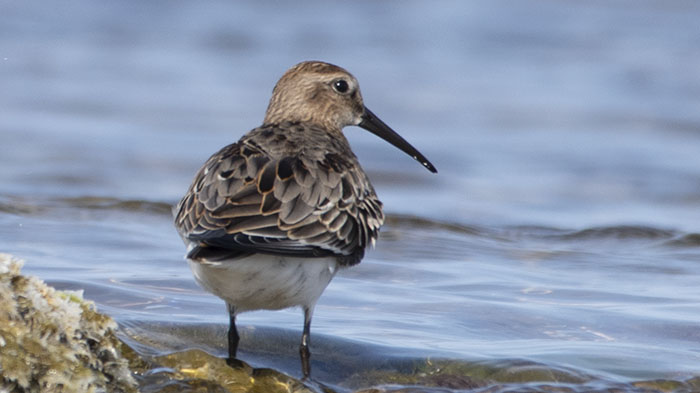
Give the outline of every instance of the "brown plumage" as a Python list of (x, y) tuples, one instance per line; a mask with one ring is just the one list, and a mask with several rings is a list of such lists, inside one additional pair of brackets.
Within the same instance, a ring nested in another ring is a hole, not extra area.
[[(348, 125), (358, 125), (378, 135), (412, 156), (434, 173), (434, 167), (417, 151), (364, 106), (357, 80), (342, 68), (324, 62), (303, 62), (287, 71), (274, 88), (263, 125), (250, 131), (237, 142), (225, 147), (211, 157), (198, 172), (187, 193), (176, 207), (175, 225), (188, 246), (188, 259), (198, 281), (206, 288), (226, 300), (230, 311), (229, 358), (235, 357), (238, 337), (235, 327), (235, 317), (238, 312), (261, 308), (276, 309), (298, 305), (305, 309), (305, 327), (302, 339), (302, 368), (305, 375), (309, 373), (308, 335), (313, 306), (337, 268), (359, 263), (367, 246), (373, 244), (384, 221), (382, 205), (341, 130)], [(322, 266), (310, 262), (317, 259), (324, 261)], [(291, 263), (293, 271), (284, 271)]]
[[(384, 220), (380, 202), (343, 134), (332, 135), (314, 124), (294, 122), (283, 122), (278, 124), (267, 124), (252, 131), (236, 143), (226, 147), (210, 158), (197, 175), (189, 191), (180, 204), (176, 221), (178, 229), (188, 240), (199, 242), (189, 257), (195, 258), (207, 248), (215, 248), (225, 255), (237, 250), (243, 254), (256, 252), (311, 257), (336, 255), (342, 265), (351, 265), (359, 262), (367, 245), (376, 239), (378, 230)], [(211, 257), (216, 251), (209, 250), (207, 254)]]

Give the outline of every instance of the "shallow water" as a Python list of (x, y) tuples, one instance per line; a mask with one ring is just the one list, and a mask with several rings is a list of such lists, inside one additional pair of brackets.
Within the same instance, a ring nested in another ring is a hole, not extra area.
[[(587, 390), (618, 389), (636, 391), (632, 381), (658, 379), (683, 381), (700, 374), (700, 96), (699, 5), (695, 2), (492, 2), (376, 2), (284, 4), (249, 2), (123, 2), (104, 4), (75, 0), (53, 8), (44, 3), (16, 2), (1, 4), (0, 56), (0, 249), (27, 260), (24, 270), (60, 288), (81, 289), (128, 331), (150, 336), (151, 342), (138, 348), (146, 353), (188, 348), (194, 332), (223, 331), (227, 318), (222, 301), (198, 289), (183, 259), (184, 248), (173, 227), (169, 209), (185, 191), (197, 169), (211, 153), (260, 123), (272, 86), (286, 68), (303, 59), (323, 59), (346, 67), (360, 79), (366, 104), (431, 159), (440, 172), (434, 176), (394, 148), (354, 127), (345, 131), (390, 215), (376, 247), (359, 266), (341, 272), (322, 296), (314, 316), (314, 376), (320, 380), (352, 388), (367, 387), (346, 383), (349, 373), (381, 367), (426, 357), (488, 364), (507, 369), (522, 362), (585, 377)], [(298, 376), (296, 346), (302, 323), (300, 310), (243, 314), (243, 360)], [(203, 334), (198, 346), (223, 354), (223, 336)], [(335, 348), (362, 348), (343, 362), (327, 354)], [(164, 326), (176, 332), (164, 342), (157, 340)], [(536, 388), (524, 383), (511, 390)]]

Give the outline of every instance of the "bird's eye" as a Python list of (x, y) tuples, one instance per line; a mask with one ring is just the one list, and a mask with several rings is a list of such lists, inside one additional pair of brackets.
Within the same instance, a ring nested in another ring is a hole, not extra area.
[(333, 82), (333, 88), (339, 93), (345, 93), (349, 90), (349, 86), (347, 82), (343, 79), (339, 79)]

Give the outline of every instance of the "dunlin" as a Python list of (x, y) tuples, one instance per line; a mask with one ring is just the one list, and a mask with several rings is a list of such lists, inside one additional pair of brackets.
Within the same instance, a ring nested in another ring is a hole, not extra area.
[(425, 157), (364, 106), (357, 80), (343, 68), (323, 62), (309, 61), (300, 63), (288, 70), (276, 84), (262, 125), (245, 134), (239, 141), (225, 147), (211, 157), (197, 173), (191, 186), (175, 210), (175, 226), (188, 247), (186, 257), (197, 281), (203, 288), (226, 301), (230, 318), (228, 338), (229, 360), (235, 359), (239, 338), (235, 323), (236, 316), (242, 312), (261, 309), (276, 310), (300, 305), (304, 313), (304, 325), (300, 349), (303, 376), (310, 375), (309, 337), (312, 314), (317, 300), (338, 270), (360, 263), (367, 245), (374, 243), (384, 219), (382, 205), (342, 131), (343, 127), (352, 125), (364, 128), (404, 151), (433, 173), (437, 170)]

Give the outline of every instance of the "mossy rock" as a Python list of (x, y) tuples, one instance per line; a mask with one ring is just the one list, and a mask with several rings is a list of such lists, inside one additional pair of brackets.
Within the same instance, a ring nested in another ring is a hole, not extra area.
[(82, 294), (57, 291), (36, 278), (22, 276), (20, 272), (23, 262), (7, 254), (0, 254), (0, 391), (25, 392), (61, 392), (65, 393), (104, 392), (137, 392), (137, 384), (128, 368), (127, 362), (121, 355), (121, 343), (115, 335), (117, 325), (110, 317), (97, 313), (93, 303), (82, 299)]

